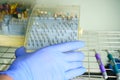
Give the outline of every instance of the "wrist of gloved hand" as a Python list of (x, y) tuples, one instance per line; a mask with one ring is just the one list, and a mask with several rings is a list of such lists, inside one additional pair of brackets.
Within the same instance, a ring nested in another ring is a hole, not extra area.
[[(17, 66), (14, 66), (14, 64), (11, 65), (10, 68), (7, 70), (2, 72), (0, 72), (0, 75), (7, 75), (10, 76), (13, 80), (32, 80), (32, 76), (31, 77), (29, 73), (31, 73), (28, 67), (27, 67), (27, 65), (25, 66), (25, 64), (24, 64), (24, 68), (23, 65), (20, 64), (20, 65), (17, 63)], [(13, 62), (14, 63), (14, 62)]]

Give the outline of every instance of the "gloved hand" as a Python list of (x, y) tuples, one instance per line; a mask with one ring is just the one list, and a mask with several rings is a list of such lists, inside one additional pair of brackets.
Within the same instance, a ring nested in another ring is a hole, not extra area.
[(17, 49), (15, 53), (16, 57), (15, 61), (12, 64), (7, 70), (1, 73), (0, 74), (5, 74), (12, 77), (13, 79), (14, 80), (67, 80), (79, 75), (81, 75), (87, 70), (83, 67), (83, 63), (82, 62), (84, 58), (84, 54), (81, 52), (75, 52), (74, 50), (78, 49), (84, 46), (84, 42), (80, 41), (73, 41), (75, 42), (70, 42), (66, 43), (58, 44), (44, 48), (41, 49), (31, 53), (28, 53), (26, 52), (24, 47), (21, 47)]

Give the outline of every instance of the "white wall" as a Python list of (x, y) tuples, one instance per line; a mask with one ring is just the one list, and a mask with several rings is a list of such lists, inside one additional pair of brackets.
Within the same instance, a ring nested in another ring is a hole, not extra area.
[(120, 28), (120, 0), (37, 0), (37, 4), (52, 5), (80, 5), (80, 24), (83, 29), (88, 30), (120, 30), (119, 26)]

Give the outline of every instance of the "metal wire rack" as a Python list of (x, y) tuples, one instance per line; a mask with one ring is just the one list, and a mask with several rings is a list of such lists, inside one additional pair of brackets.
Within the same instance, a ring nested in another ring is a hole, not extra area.
[[(87, 70), (86, 73), (81, 76), (76, 77), (71, 80), (104, 80), (99, 68), (98, 64), (95, 58), (95, 52), (91, 49), (95, 49), (101, 56), (102, 61), (105, 67), (108, 63), (107, 54), (104, 50), (105, 49), (109, 50), (109, 52), (115, 57), (113, 58), (118, 58), (120, 57), (120, 53), (116, 50), (120, 50), (120, 32), (118, 31), (83, 31), (83, 33), (81, 39), (81, 40), (85, 41), (86, 45), (85, 47), (81, 49), (82, 53), (83, 51), (85, 55), (85, 58), (83, 62), (84, 62), (84, 66), (85, 66)], [(0, 50), (0, 71), (7, 69), (11, 63), (12, 63), (15, 58), (14, 51), (15, 53), (16, 47), (2, 47), (1, 45)], [(109, 78), (106, 80), (116, 80), (116, 78), (115, 74), (110, 74), (113, 73), (112, 70), (106, 67), (107, 73)]]

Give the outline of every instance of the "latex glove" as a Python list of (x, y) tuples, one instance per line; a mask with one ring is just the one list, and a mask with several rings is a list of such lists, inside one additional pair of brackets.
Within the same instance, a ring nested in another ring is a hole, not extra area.
[[(78, 49), (84, 46), (84, 42), (74, 41), (75, 42), (71, 42), (59, 44), (51, 46), (44, 48), (43, 48), (32, 53), (26, 53), (25, 48), (23, 47), (18, 48), (15, 53), (16, 55), (16, 59), (12, 64), (7, 71), (2, 72), (1, 74), (7, 74), (7, 75), (12, 77), (15, 80), (67, 80), (76, 76), (81, 75), (87, 70), (83, 67), (83, 63), (82, 62), (84, 58), (84, 54), (81, 52), (74, 52), (74, 50)], [(72, 52), (67, 52), (70, 51)]]

